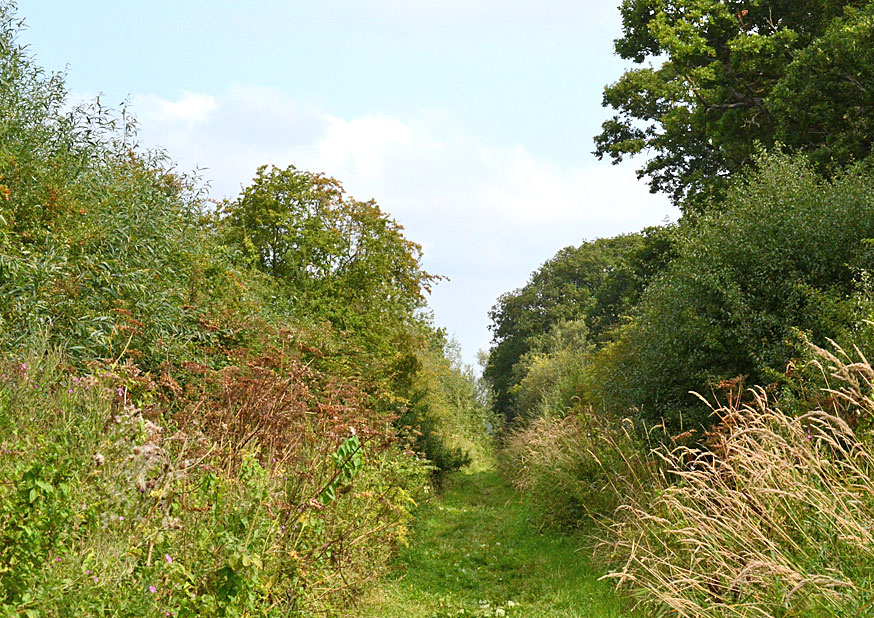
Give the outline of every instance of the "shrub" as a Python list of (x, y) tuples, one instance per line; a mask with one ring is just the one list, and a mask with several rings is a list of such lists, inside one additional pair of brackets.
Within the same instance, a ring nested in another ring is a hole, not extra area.
[(529, 352), (522, 356), (514, 367), (516, 384), (509, 390), (514, 399), (513, 409), (515, 418), (526, 419), (562, 415), (582, 401), (584, 377), (589, 359), (590, 346), (587, 341), (587, 327), (582, 320), (569, 321), (561, 320), (554, 324), (546, 333), (532, 337)]
[(652, 425), (664, 421), (672, 432), (699, 425), (708, 426), (713, 420), (688, 392), (708, 393), (717, 383), (744, 375), (751, 384), (782, 383), (787, 362), (803, 354), (798, 331), (819, 345), (856, 319), (854, 303), (846, 300), (853, 294), (860, 269), (870, 266), (871, 248), (863, 241), (874, 236), (874, 208), (870, 207), (874, 178), (867, 166), (857, 166), (830, 182), (818, 178), (804, 159), (770, 155), (760, 160), (760, 170), (735, 183), (722, 207), (685, 226), (678, 247), (678, 255), (664, 273), (650, 285), (621, 336), (592, 362), (591, 397), (603, 407), (622, 414), (635, 407)]

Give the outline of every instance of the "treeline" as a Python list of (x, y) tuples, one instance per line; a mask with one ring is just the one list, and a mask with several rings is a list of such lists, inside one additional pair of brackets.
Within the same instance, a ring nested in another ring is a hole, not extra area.
[(505, 437), (505, 466), (519, 488), (532, 493), (553, 525), (598, 530), (617, 578), (658, 614), (669, 609), (687, 616), (862, 615), (868, 610), (874, 562), (860, 537), (844, 533), (874, 524), (874, 504), (870, 497), (871, 369), (867, 361), (874, 346), (871, 270), (874, 265), (874, 90), (874, 2), (805, 3), (629, 1), (622, 3), (623, 35), (615, 42), (618, 55), (639, 64), (605, 89), (604, 103), (617, 111), (596, 139), (598, 155), (617, 159), (646, 151), (650, 157), (641, 172), (653, 190), (669, 193), (684, 214), (678, 222), (563, 249), (533, 273), (526, 286), (501, 296), (491, 313), (494, 340), (485, 373), (494, 390), (495, 410), (517, 428)]
[(0, 484), (0, 614), (30, 616), (168, 615), (177, 616), (303, 616), (341, 612), (381, 570), (395, 545), (404, 539), (412, 508), (444, 473), (485, 455), (494, 423), (471, 371), (462, 365), (456, 344), (430, 319), (425, 296), (439, 278), (423, 270), (420, 249), (375, 202), (352, 199), (335, 178), (293, 168), (262, 167), (237, 199), (209, 201), (197, 178), (178, 172), (166, 154), (137, 145), (135, 122), (125, 110), (108, 109), (98, 102), (70, 108), (62, 75), (45, 73), (16, 39), (21, 23), (11, 2), (0, 5)]

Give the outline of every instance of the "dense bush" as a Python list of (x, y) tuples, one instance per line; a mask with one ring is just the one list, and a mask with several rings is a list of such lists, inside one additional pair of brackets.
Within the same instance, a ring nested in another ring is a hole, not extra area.
[(870, 266), (872, 253), (865, 240), (874, 236), (874, 210), (871, 206), (874, 178), (868, 166), (858, 166), (829, 182), (818, 178), (804, 160), (796, 157), (772, 156), (762, 158), (760, 170), (736, 183), (723, 207), (682, 228), (676, 256), (669, 267), (647, 290), (618, 340), (604, 349), (593, 362), (590, 393), (602, 407), (621, 412), (635, 408), (652, 424), (664, 419), (671, 431), (709, 424), (709, 415), (698, 406), (689, 391), (707, 394), (722, 381), (744, 376), (752, 385), (781, 382), (788, 362), (801, 354), (797, 332), (820, 344), (858, 319), (851, 299), (863, 269)]
[(421, 493), (424, 469), (392, 447), (393, 438), (382, 417), (363, 406), (364, 394), (350, 385), (313, 372), (297, 360), (283, 356), (261, 357), (219, 372), (191, 367), (206, 374), (202, 391), (189, 393), (171, 422), (164, 408), (165, 388), (132, 366), (94, 365), (94, 373), (80, 374), (64, 370), (61, 357), (47, 354), (4, 365), (0, 379), (0, 429), (4, 436), (0, 461), (0, 602), (5, 615), (52, 616), (141, 615), (158, 612), (176, 616), (311, 615), (354, 599), (361, 586), (378, 574), (394, 543), (403, 537), (413, 499)]
[[(395, 545), (403, 540), (411, 507), (428, 488), (432, 470), (454, 469), (470, 460), (466, 452), (487, 456), (489, 419), (472, 378), (423, 312), (431, 276), (420, 268), (420, 250), (374, 202), (359, 202), (343, 194), (337, 182), (313, 173), (262, 168), (240, 198), (216, 208), (201, 192), (197, 179), (177, 173), (166, 155), (138, 148), (133, 119), (95, 104), (67, 109), (62, 75), (45, 75), (16, 42), (18, 23), (11, 3), (0, 2), (0, 442), (0, 614), (12, 616), (147, 615), (212, 616), (340, 614), (380, 572)], [(263, 248), (265, 221), (284, 233), (285, 247)], [(285, 191), (298, 180), (304, 199)]]
[(516, 383), (510, 391), (514, 398), (515, 418), (522, 419), (561, 415), (581, 402), (584, 372), (588, 362), (588, 353), (591, 347), (587, 340), (588, 329), (582, 320), (568, 322), (561, 321), (553, 325), (546, 333), (531, 338), (530, 349), (517, 363), (514, 368)]
[(517, 414), (528, 414), (515, 400), (513, 390), (526, 373), (524, 357), (531, 353), (537, 354), (538, 340), (561, 323), (578, 321), (587, 328), (587, 337), (594, 343), (609, 341), (647, 285), (665, 266), (673, 254), (673, 227), (650, 227), (637, 234), (631, 234), (584, 243), (578, 247), (565, 247), (532, 274), (528, 283), (522, 288), (501, 296), (489, 314), (492, 321), (493, 345), (483, 374), (494, 390), (495, 410), (509, 421)]
[(408, 390), (409, 396), (400, 417), (399, 425), (408, 429), (411, 446), (423, 454), (436, 468), (437, 476), (474, 464), (478, 467), (488, 466), (493, 458), (492, 439), (498, 428), (498, 420), (482, 397), (478, 395), (478, 379), (469, 367), (464, 366), (457, 342), (446, 338), (445, 333), (438, 330), (431, 334), (429, 348), (420, 356), (421, 366)]

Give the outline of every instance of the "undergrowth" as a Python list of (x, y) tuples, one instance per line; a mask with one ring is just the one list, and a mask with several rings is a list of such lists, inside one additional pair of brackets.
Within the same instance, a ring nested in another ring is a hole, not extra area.
[(7, 616), (159, 615), (180, 616), (307, 616), (331, 613), (355, 599), (364, 584), (374, 578), (397, 543), (404, 540), (411, 507), (426, 481), (427, 467), (396, 449), (389, 420), (366, 409), (357, 389), (322, 376), (283, 356), (254, 358), (239, 366), (205, 375), (202, 390), (176, 394), (176, 413), (170, 415), (161, 386), (132, 366), (93, 365), (90, 373), (73, 372), (60, 354), (47, 353), (4, 364), (0, 384), (0, 562), (0, 609)]

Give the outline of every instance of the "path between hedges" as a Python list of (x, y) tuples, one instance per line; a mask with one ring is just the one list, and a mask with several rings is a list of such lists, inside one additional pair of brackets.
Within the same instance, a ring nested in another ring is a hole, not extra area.
[(394, 570), (364, 602), (359, 613), (360, 618), (456, 618), (460, 616), (505, 616), (509, 618), (628, 618), (610, 581), (597, 581), (604, 571), (595, 566), (588, 550), (580, 550), (580, 539), (538, 531), (531, 509), (494, 470), (467, 474), (459, 473), (450, 478), (441, 496), (420, 509), (410, 537), (410, 546), (401, 551), (394, 565)]

